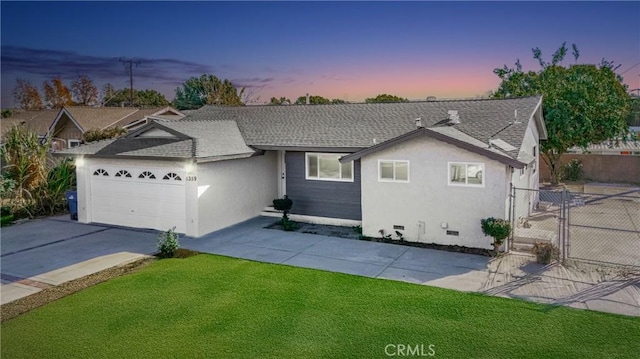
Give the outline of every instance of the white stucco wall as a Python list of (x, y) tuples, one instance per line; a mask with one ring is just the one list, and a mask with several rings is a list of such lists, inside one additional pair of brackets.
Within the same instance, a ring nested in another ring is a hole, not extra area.
[[(515, 169), (512, 175), (511, 181), (516, 188), (521, 189), (530, 189), (530, 191), (520, 190), (516, 190), (515, 207), (515, 217), (516, 219), (530, 215), (534, 207), (538, 201), (539, 196), (537, 191), (539, 188), (539, 162), (537, 154), (539, 151), (539, 134), (537, 128), (533, 119), (528, 124), (520, 151), (530, 157), (535, 158), (535, 162), (526, 167), (523, 175), (520, 169)], [(532, 152), (536, 146), (536, 153)]]
[(268, 151), (265, 155), (242, 159), (197, 164), (198, 220), (197, 237), (240, 222), (259, 215), (264, 207), (271, 204), (273, 199), (278, 197), (278, 171), (277, 156), (275, 151)]
[[(480, 220), (487, 217), (506, 218), (507, 210), (506, 206), (511, 174), (508, 166), (482, 156), (427, 137), (420, 137), (397, 145), (362, 158), (362, 209), (363, 235), (377, 237), (381, 228), (395, 237), (394, 225), (404, 226), (403, 236), (406, 240), (422, 242), (483, 248), (491, 248), (492, 239), (483, 235), (480, 226)], [(477, 162), (484, 163), (484, 187), (448, 186), (448, 162)], [(378, 159), (391, 160), (410, 160), (410, 183), (379, 182), (378, 177)], [(459, 236), (447, 235), (446, 230), (459, 231)], [(442, 221), (447, 223), (447, 229), (440, 228)]]

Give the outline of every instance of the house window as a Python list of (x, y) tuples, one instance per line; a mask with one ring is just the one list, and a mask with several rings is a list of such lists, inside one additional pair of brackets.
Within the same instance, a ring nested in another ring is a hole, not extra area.
[(130, 178), (132, 177), (130, 173), (128, 171), (124, 170), (119, 170), (115, 175), (115, 177), (123, 177)]
[(405, 182), (409, 182), (409, 161), (382, 160), (378, 160), (379, 167), (379, 181)]
[(524, 168), (523, 166), (520, 170), (520, 178), (521, 178), (525, 175), (526, 169), (526, 165)]
[(484, 186), (484, 163), (471, 163), (449, 162), (448, 185), (471, 186), (476, 186), (480, 187)]
[(179, 177), (176, 173), (167, 173), (163, 178), (163, 180), (170, 180), (181, 181), (180, 175)]
[(143, 171), (138, 177), (138, 178), (145, 179), (156, 179), (155, 175), (152, 173), (148, 171)]
[(79, 140), (75, 140), (71, 139), (67, 141), (68, 145), (68, 148), (71, 148), (79, 146), (81, 143), (81, 141)]
[(306, 179), (311, 180), (342, 181), (353, 182), (353, 162), (345, 163), (340, 163), (338, 159), (346, 154), (321, 153), (306, 153)]
[(109, 176), (108, 172), (106, 170), (102, 169), (98, 169), (92, 174), (95, 176)]

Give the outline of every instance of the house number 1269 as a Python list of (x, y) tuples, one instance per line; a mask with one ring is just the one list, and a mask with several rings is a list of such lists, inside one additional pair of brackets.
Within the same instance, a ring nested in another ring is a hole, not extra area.
[(186, 181), (195, 181), (197, 180), (197, 176), (186, 176)]

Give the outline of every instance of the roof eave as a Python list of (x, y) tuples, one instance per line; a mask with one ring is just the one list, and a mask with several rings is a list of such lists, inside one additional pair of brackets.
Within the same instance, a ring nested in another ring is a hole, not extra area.
[(346, 152), (351, 153), (361, 151), (366, 149), (366, 147), (337, 147), (315, 146), (290, 146), (268, 145), (261, 145), (250, 145), (251, 147), (262, 150), (276, 150), (308, 152), (340, 152), (344, 153)]
[(413, 131), (360, 151), (343, 157), (339, 161), (343, 163), (356, 160), (366, 155), (394, 146), (398, 144), (424, 135), (468, 151), (479, 154), (502, 163), (518, 169), (523, 168), (525, 164), (517, 160), (477, 146), (459, 140), (426, 128), (422, 127)]

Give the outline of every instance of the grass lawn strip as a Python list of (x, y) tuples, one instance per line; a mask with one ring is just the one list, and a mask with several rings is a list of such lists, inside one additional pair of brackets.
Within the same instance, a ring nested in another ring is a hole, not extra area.
[(387, 357), (385, 347), (390, 344), (435, 346), (436, 358), (586, 358), (591, 357), (636, 358), (640, 350), (640, 318), (629, 317), (460, 292), (425, 286), (202, 254), (185, 259), (172, 259), (157, 261), (140, 270), (81, 291), (3, 323), (1, 329), (1, 356), (9, 358), (107, 358), (198, 357), (359, 358)]

